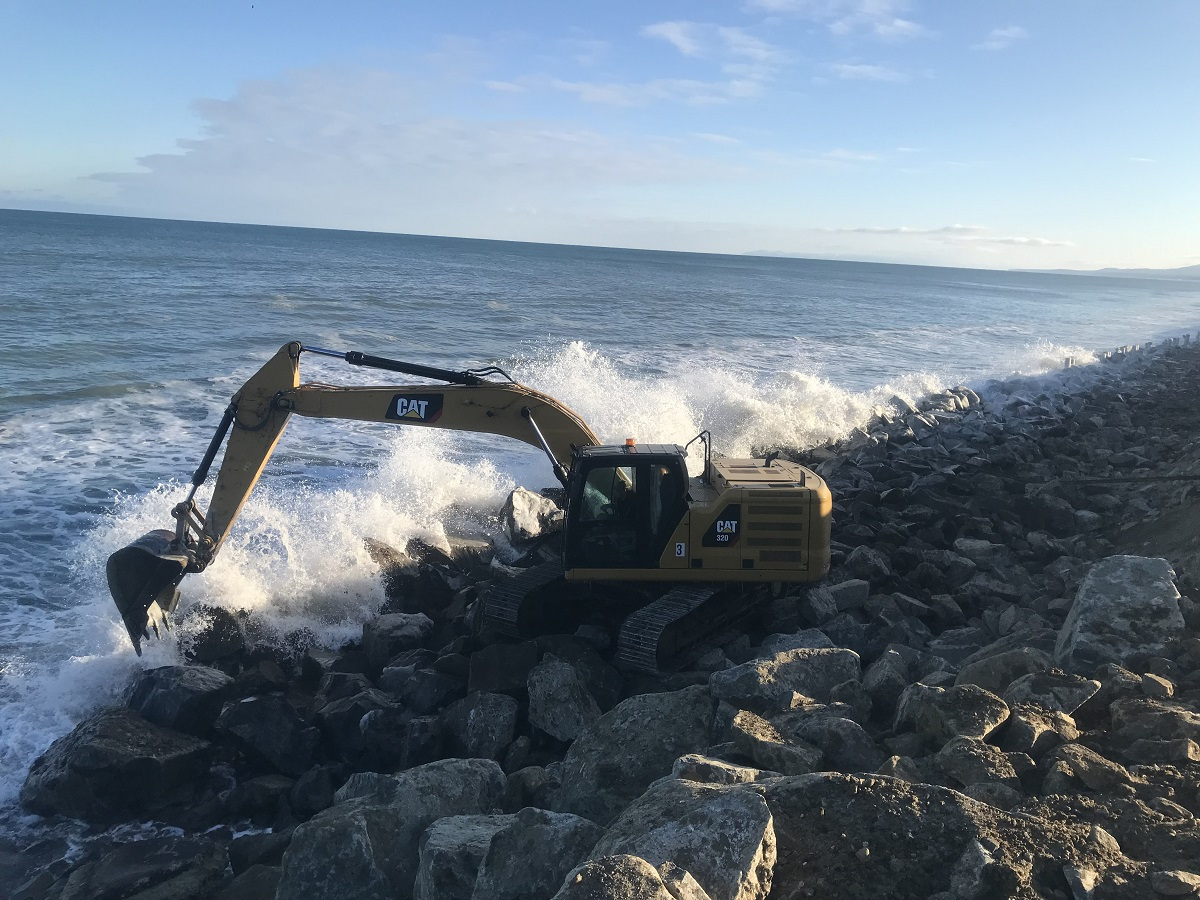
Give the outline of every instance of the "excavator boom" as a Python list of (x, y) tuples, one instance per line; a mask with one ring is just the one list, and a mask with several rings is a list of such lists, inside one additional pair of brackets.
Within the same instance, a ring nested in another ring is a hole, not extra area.
[[(187, 573), (201, 571), (212, 561), (262, 473), (292, 415), (471, 431), (510, 437), (543, 449), (562, 481), (575, 449), (600, 443), (582, 418), (553, 398), (516, 383), (493, 381), (475, 373), (457, 373), (353, 353), (344, 354), (313, 348), (318, 354), (343, 357), (349, 363), (446, 380), (454, 383), (359, 387), (299, 383), (299, 357), (306, 348), (296, 341), (283, 346), (233, 397), (225, 418), (196, 473), (188, 497), (174, 509), (175, 531), (153, 531), (111, 555), (106, 566), (110, 590), (137, 652), (141, 653), (140, 642), (175, 608), (178, 584)], [(207, 511), (200, 512), (193, 497), (203, 481), (227, 431), (225, 453)]]

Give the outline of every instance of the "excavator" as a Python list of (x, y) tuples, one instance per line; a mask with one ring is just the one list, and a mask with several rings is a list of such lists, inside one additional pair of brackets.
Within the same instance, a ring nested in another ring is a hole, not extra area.
[[(310, 347), (295, 341), (284, 344), (234, 395), (193, 477), (187, 497), (172, 510), (175, 528), (152, 531), (108, 557), (106, 572), (110, 591), (138, 656), (152, 629), (157, 638), (179, 603), (179, 585), (186, 574), (202, 572), (213, 562), (293, 415), (467, 431), (512, 437), (542, 450), (566, 493), (561, 560), (530, 567), (514, 577), (499, 580), (481, 595), (483, 631), (520, 639), (575, 627), (593, 601), (621, 608), (616, 662), (637, 671), (663, 672), (688, 649), (760, 604), (774, 586), (817, 581), (829, 571), (832, 498), (826, 483), (811, 470), (768, 453), (764, 459), (713, 459), (709, 432), (702, 432), (686, 444), (603, 445), (581, 417), (554, 398), (515, 382), (499, 368), (453, 371), (363, 354)], [(348, 386), (300, 382), (299, 360), (304, 353), (341, 359), (348, 364), (426, 379), (418, 385)], [(195, 498), (223, 444), (226, 449), (206, 512)], [(688, 448), (699, 442), (705, 451), (702, 473), (690, 477), (686, 463)]]

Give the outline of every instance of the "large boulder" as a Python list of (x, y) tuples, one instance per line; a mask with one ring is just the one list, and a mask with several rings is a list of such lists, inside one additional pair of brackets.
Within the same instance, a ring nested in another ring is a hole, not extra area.
[(215, 842), (198, 838), (164, 837), (120, 844), (98, 858), (88, 861), (71, 872), (61, 893), (61, 900), (116, 900), (121, 897), (136, 900), (207, 900), (224, 875), (228, 862), (225, 849)]
[(957, 685), (947, 689), (923, 684), (919, 682), (908, 687), (900, 697), (894, 721), (895, 732), (910, 727), (924, 738), (939, 747), (955, 737), (962, 736), (983, 740), (1008, 719), (1010, 710), (1003, 700), (985, 689), (969, 684)]
[(717, 703), (703, 686), (693, 686), (679, 691), (638, 695), (627, 699), (599, 718), (575, 740), (562, 763), (562, 786), (552, 802), (554, 810), (583, 816), (603, 825), (611, 821), (652, 782), (670, 773), (675, 760), (684, 755), (704, 751), (710, 744)]
[(372, 672), (379, 673), (393, 657), (402, 652), (422, 647), (424, 641), (434, 629), (434, 622), (423, 613), (393, 613), (380, 616), (364, 624), (362, 645)]
[(561, 889), (551, 900), (712, 900), (685, 870), (671, 864), (665, 864), (657, 869), (645, 860), (628, 854), (617, 854), (587, 861), (569, 873)]
[(442, 718), (449, 751), (458, 756), (497, 759), (514, 738), (520, 706), (516, 699), (503, 694), (476, 692), (452, 704), (443, 711)]
[(1112, 556), (1093, 565), (1080, 585), (1073, 605), (1059, 633), (1055, 649), (1055, 659), (1066, 670), (1091, 672), (1100, 663), (1124, 664), (1136, 655), (1162, 653), (1170, 639), (1185, 635), (1185, 624), (1179, 602), (1180, 595), (1174, 584), (1174, 571), (1166, 559), (1131, 556)]
[(572, 741), (601, 715), (600, 710), (575, 666), (549, 653), (544, 660), (530, 672), (527, 682), (529, 699), (529, 722), (559, 740)]
[(501, 523), (510, 541), (515, 544), (528, 542), (544, 534), (561, 529), (564, 514), (551, 499), (518, 486), (507, 498), (500, 512)]
[(533, 897), (546, 897), (562, 885), (564, 878), (591, 850), (604, 834), (604, 829), (589, 820), (566, 813), (557, 813), (526, 807), (510, 818), (505, 827), (495, 833), (482, 860), (474, 888), (473, 900), (522, 900)]
[(801, 648), (780, 653), (772, 657), (753, 660), (712, 674), (709, 682), (713, 695), (736, 706), (758, 712), (787, 709), (795, 692), (824, 702), (828, 701), (830, 692), (835, 686), (849, 680), (860, 680), (861, 674), (859, 655), (848, 649), (813, 649)]
[(488, 814), (505, 791), (506, 780), (498, 764), (490, 760), (441, 760), (391, 776), (368, 773), (351, 778), (337, 793), (338, 803), (297, 827), (284, 858), (277, 900), (333, 900), (346, 897), (368, 900), (411, 896), (419, 864), (419, 845), (422, 834), (434, 821), (448, 816)]
[(24, 807), (45, 817), (57, 814), (97, 822), (108, 822), (137, 816), (193, 797), (203, 783), (213, 755), (208, 742), (154, 725), (126, 707), (104, 708), (83, 721), (67, 735), (57, 740), (33, 762), (19, 796)]
[(480, 866), (494, 835), (511, 821), (512, 816), (500, 815), (461, 815), (439, 819), (428, 828), (420, 840), (419, 861), (413, 892), (413, 900), (471, 900)]
[(623, 812), (592, 851), (591, 859), (623, 854), (637, 856), (655, 866), (670, 862), (686, 870), (714, 900), (763, 900), (770, 892), (777, 851), (771, 813), (763, 798), (745, 787), (726, 787), (666, 778), (659, 780)]
[(142, 672), (126, 694), (126, 705), (148, 720), (162, 727), (206, 737), (231, 690), (234, 680), (221, 671), (203, 666), (165, 666)]
[(314, 751), (320, 742), (320, 732), (314, 727), (308, 726), (292, 706), (282, 697), (275, 694), (249, 698), (227, 705), (216, 723), (217, 730), (232, 736), (250, 755), (288, 775), (300, 776), (312, 765)]

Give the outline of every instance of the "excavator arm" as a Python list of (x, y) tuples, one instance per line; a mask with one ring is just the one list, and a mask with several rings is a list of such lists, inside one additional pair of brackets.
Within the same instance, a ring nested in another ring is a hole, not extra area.
[[(281, 348), (234, 396), (195, 476), (188, 497), (173, 510), (175, 529), (153, 531), (110, 556), (107, 565), (108, 586), (139, 656), (141, 640), (163, 623), (178, 601), (177, 585), (187, 573), (202, 571), (212, 562), (274, 451), (291, 416), (353, 420), (486, 433), (510, 437), (541, 448), (550, 459), (557, 477), (564, 482), (575, 449), (600, 443), (582, 418), (553, 398), (511, 381), (493, 381), (484, 376), (500, 371), (454, 372), (376, 357), (311, 348), (292, 341)], [(299, 358), (304, 351), (340, 357), (350, 364), (401, 372), (451, 383), (361, 387), (300, 383)], [(223, 442), (225, 453), (207, 511), (200, 511), (194, 498)]]

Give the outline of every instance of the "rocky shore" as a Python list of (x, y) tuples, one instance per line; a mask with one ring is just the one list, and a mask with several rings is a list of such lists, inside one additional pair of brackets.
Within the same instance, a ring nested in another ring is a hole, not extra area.
[[(760, 900), (764, 898), (1138, 898), (1200, 896), (1200, 347), (1180, 344), (1068, 372), (1054, 383), (1017, 379), (989, 386), (984, 399), (962, 387), (884, 417), (839, 444), (792, 455), (826, 477), (834, 494), (834, 570), (823, 584), (788, 591), (757, 621), (716, 637), (675, 674), (652, 678), (616, 670), (596, 629), (513, 644), (471, 638), (472, 606), (486, 580), (504, 576), (488, 543), (462, 540), (447, 547), (376, 548), (391, 599), (355, 644), (330, 653), (303, 634), (275, 635), (219, 609), (193, 609), (186, 664), (143, 672), (128, 689), (125, 705), (99, 711), (51, 746), (31, 767), (21, 798), (30, 813), (90, 822), (92, 836), (71, 848), (51, 840), (0, 852), (0, 892), (19, 900), (323, 900), (337, 898)], [(517, 494), (504, 519), (529, 565), (554, 552), (554, 509), (538, 496)], [(116, 824), (159, 823), (147, 840)]]

